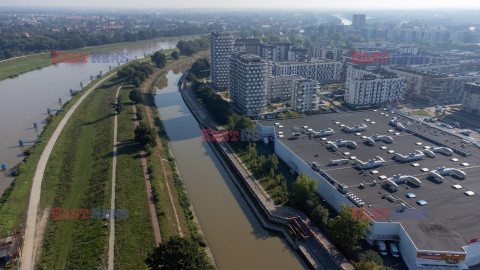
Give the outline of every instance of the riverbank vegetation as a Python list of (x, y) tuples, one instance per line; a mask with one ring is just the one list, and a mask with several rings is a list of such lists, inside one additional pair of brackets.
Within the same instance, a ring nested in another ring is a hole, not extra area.
[[(48, 52), (24, 55), (19, 56), (15, 54), (15, 58), (0, 61), (0, 81), (18, 76), (25, 73), (52, 65), (50, 50), (59, 49), (57, 48), (48, 48)], [(102, 52), (109, 52), (113, 50), (122, 49), (128, 47), (167, 41), (173, 41), (181, 39), (189, 39), (198, 38), (200, 35), (184, 35), (186, 36), (172, 37), (164, 37), (144, 40), (129, 42), (125, 42), (81, 48), (75, 50), (71, 49), (62, 51), (68, 53), (77, 52), (81, 53)]]
[(210, 263), (206, 255), (197, 243), (188, 238), (183, 238), (176, 236), (169, 239), (168, 241), (161, 243), (159, 247), (155, 248), (154, 252), (148, 257), (147, 262), (150, 268), (156, 270), (164, 269), (201, 270), (215, 269)]
[(123, 110), (118, 116), (118, 130), (117, 139), (119, 143), (117, 151), (117, 170), (116, 193), (116, 209), (128, 209), (128, 219), (121, 219), (115, 220), (115, 253), (114, 257), (115, 269), (145, 269), (148, 267), (145, 261), (152, 250), (155, 246), (155, 240), (151, 216), (148, 204), (148, 198), (142, 163), (139, 157), (139, 144), (134, 142), (134, 115), (132, 111), (133, 103), (128, 94), (135, 90), (140, 92), (135, 86), (128, 84), (122, 86), (120, 93)]
[(177, 43), (177, 47), (180, 51), (180, 54), (190, 56), (198, 52), (206, 50), (210, 47), (209, 37), (207, 36), (200, 37), (202, 38), (187, 41), (183, 40), (182, 40)]
[[(115, 95), (120, 83), (117, 77), (113, 76), (90, 94), (74, 113), (65, 126), (53, 149), (46, 168), (41, 190), (40, 208), (46, 223), (38, 268), (42, 269), (55, 268), (80, 269), (95, 268), (106, 265), (106, 259), (108, 251), (103, 247), (108, 246), (108, 229), (103, 213), (95, 219), (92, 208), (110, 209), (112, 157), (113, 123)], [(54, 219), (49, 217), (50, 207), (59, 207), (69, 212), (75, 209), (88, 209), (89, 213), (85, 218), (78, 218)], [(96, 258), (88, 261), (84, 258)]]
[(231, 113), (230, 104), (229, 102), (225, 100), (213, 90), (213, 88), (207, 84), (196, 81), (191, 86), (193, 91), (202, 104), (204, 105), (211, 114), (220, 124), (224, 124), (228, 122), (228, 117)]

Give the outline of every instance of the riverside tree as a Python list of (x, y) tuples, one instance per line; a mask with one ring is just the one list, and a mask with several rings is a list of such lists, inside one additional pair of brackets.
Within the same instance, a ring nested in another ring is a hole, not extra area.
[(316, 180), (314, 177), (313, 179), (308, 175), (302, 172), (297, 178), (295, 182), (293, 183), (291, 188), (290, 197), (292, 204), (305, 211), (307, 202), (313, 198), (315, 194), (314, 193), (316, 189)]
[(171, 57), (176, 60), (178, 60), (180, 56), (178, 52), (179, 51), (174, 51), (171, 53)]
[(366, 230), (370, 224), (368, 219), (354, 219), (352, 213), (352, 206), (344, 204), (342, 204), (340, 213), (334, 218), (330, 219), (329, 224), (330, 228), (329, 233), (332, 240), (342, 249), (349, 254), (353, 254), (354, 251), (359, 248), (358, 244), (360, 239), (364, 237)]
[(158, 51), (156, 51), (151, 57), (152, 62), (159, 68), (164, 68), (167, 62), (167, 58), (166, 57), (162, 52)]
[(148, 146), (155, 147), (156, 145), (156, 135), (154, 130), (150, 127), (145, 124), (145, 123), (141, 122), (134, 131), (135, 135), (134, 139), (135, 141), (143, 146), (150, 145)]
[(201, 270), (214, 269), (210, 263), (205, 253), (198, 244), (189, 238), (184, 238), (177, 236), (173, 236), (167, 241), (160, 244), (146, 260), (146, 262), (151, 269), (156, 270), (176, 270), (180, 269), (185, 270)]

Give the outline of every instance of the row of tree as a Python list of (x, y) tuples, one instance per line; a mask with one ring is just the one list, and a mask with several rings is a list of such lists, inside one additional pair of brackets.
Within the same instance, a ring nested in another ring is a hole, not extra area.
[(186, 41), (182, 40), (177, 43), (177, 47), (180, 51), (180, 54), (189, 56), (194, 54), (194, 53), (208, 49), (210, 46), (209, 38), (206, 36), (204, 36), (198, 39)]
[[(88, 46), (94, 46), (124, 42), (131, 42), (161, 37), (168, 37), (197, 34), (204, 34), (211, 31), (210, 27), (187, 25), (181, 26), (174, 29), (146, 29), (135, 32), (119, 29), (112, 31), (101, 33), (93, 33), (86, 31), (71, 30), (51, 31), (45, 31), (40, 33), (27, 36), (25, 34), (17, 32), (13, 33), (0, 33), (0, 60), (31, 53), (37, 53), (55, 50), (69, 50), (81, 48)], [(198, 45), (205, 46), (205, 41), (192, 43), (192, 50)], [(190, 49), (186, 48), (187, 53)]]
[(211, 115), (215, 117), (217, 121), (221, 124), (225, 124), (228, 120), (228, 116), (229, 116), (231, 112), (230, 107), (230, 103), (217, 94), (216, 93), (211, 86), (197, 81), (192, 84), (192, 89), (197, 97), (211, 114)]
[(139, 87), (148, 76), (152, 74), (154, 70), (154, 68), (150, 63), (144, 62), (135, 62), (124, 67), (117, 72), (118, 77), (128, 83), (130, 83), (136, 86), (137, 87)]

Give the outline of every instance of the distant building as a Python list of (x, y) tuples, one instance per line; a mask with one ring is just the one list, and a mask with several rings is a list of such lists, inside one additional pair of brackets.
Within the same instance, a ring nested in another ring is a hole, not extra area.
[(465, 91), (462, 102), (463, 108), (466, 112), (478, 115), (480, 114), (480, 84), (472, 83), (467, 83), (465, 86)]
[(224, 90), (228, 89), (229, 77), (229, 59), (234, 50), (234, 40), (233, 36), (228, 33), (222, 32), (212, 31), (210, 35), (211, 53), (211, 77), (214, 87), (219, 90)]
[(267, 87), (268, 65), (265, 60), (256, 55), (244, 53), (240, 52), (241, 53), (234, 53), (230, 60), (230, 96), (235, 105), (235, 108), (240, 114), (248, 116), (254, 116), (264, 112), (266, 110), (267, 96)]
[(246, 50), (246, 48), (245, 43), (237, 42), (235, 42), (233, 48), (233, 52), (245, 52)]
[(357, 30), (361, 30), (365, 28), (366, 15), (364, 14), (353, 14), (352, 21), (352, 26)]
[(335, 82), (340, 79), (340, 74), (342, 66), (341, 62), (329, 61), (318, 61), (314, 62), (292, 63), (273, 63), (272, 70), (272, 74), (275, 76), (285, 76), (294, 75), (309, 79), (312, 79), (322, 83), (326, 83)]
[(317, 81), (309, 79), (298, 79), (293, 82), (293, 87), (291, 103), (292, 110), (296, 111), (299, 113), (310, 113), (317, 110), (319, 103), (318, 90), (319, 92), (320, 86)]
[(290, 62), (305, 62), (309, 61), (309, 53), (308, 49), (303, 48), (299, 47), (292, 47), (288, 52), (288, 59), (286, 59)]
[(343, 50), (337, 48), (330, 45), (320, 44), (316, 44), (313, 46), (312, 53), (312, 58), (321, 59), (326, 59), (330, 60), (339, 61), (342, 59), (343, 54)]
[(273, 43), (264, 43), (260, 44), (258, 54), (261, 58), (266, 60), (270, 60), (274, 62), (284, 62), (288, 61), (288, 53), (293, 46), (293, 43), (281, 42), (277, 42)]
[(480, 73), (442, 73), (438, 72), (421, 70), (416, 68), (396, 67), (388, 67), (387, 69), (395, 73), (399, 76), (406, 78), (406, 98), (415, 99), (434, 104), (449, 104), (461, 101), (463, 96), (465, 85), (468, 82), (480, 82)]
[(241, 38), (235, 40), (235, 43), (242, 43), (245, 48), (245, 52), (250, 54), (254, 54), (258, 55), (259, 53), (258, 54), (259, 47), (262, 42), (259, 39), (255, 38)]
[(380, 105), (391, 102), (400, 101), (404, 99), (406, 85), (404, 77), (398, 77), (395, 73), (379, 69), (374, 72), (369, 72), (351, 68), (347, 68), (347, 76), (345, 98), (345, 102), (349, 107), (354, 109), (367, 108)]

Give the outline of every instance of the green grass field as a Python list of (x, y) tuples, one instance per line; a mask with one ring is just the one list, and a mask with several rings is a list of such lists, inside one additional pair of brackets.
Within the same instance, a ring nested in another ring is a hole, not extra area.
[(428, 112), (424, 110), (414, 110), (410, 111), (410, 114), (414, 115), (423, 116), (429, 116)]
[[(142, 165), (139, 156), (139, 148), (137, 144), (133, 143), (125, 143), (118, 146), (117, 165), (116, 198), (116, 208), (128, 208), (128, 219), (122, 220), (116, 220), (115, 235), (115, 269), (146, 269), (145, 259), (155, 246), (155, 240), (149, 208), (145, 181), (143, 175)], [(121, 89), (120, 95), (124, 104), (122, 111), (118, 117), (118, 141), (122, 142), (134, 140), (134, 125), (131, 100), (128, 97), (131, 87), (126, 86)]]
[[(89, 209), (93, 207), (110, 208), (113, 125), (114, 113), (112, 105), (119, 84), (115, 75), (89, 95), (86, 99), (77, 109), (65, 127), (57, 142), (47, 165), (42, 187), (41, 202), (41, 208), (60, 207), (67, 209)], [(39, 269), (91, 269), (106, 265), (106, 259), (109, 228), (104, 226), (105, 221), (98, 219), (91, 219), (91, 212), (88, 219), (48, 219), (45, 231), (43, 245), (39, 265)]]
[[(28, 55), (17, 58), (4, 61), (0, 61), (0, 81), (10, 78), (13, 78), (20, 75), (34, 70), (39, 69), (52, 65), (51, 61), (50, 52), (47, 53)], [(111, 50), (133, 46), (154, 43), (164, 41), (175, 41), (183, 39), (192, 39), (200, 37), (200, 35), (185, 35), (187, 36), (173, 37), (162, 37), (153, 39), (137, 41), (138, 42), (127, 42), (119, 43), (88, 47), (74, 50), (67, 50), (64, 52), (89, 52), (93, 51), (100, 52), (105, 52)]]

